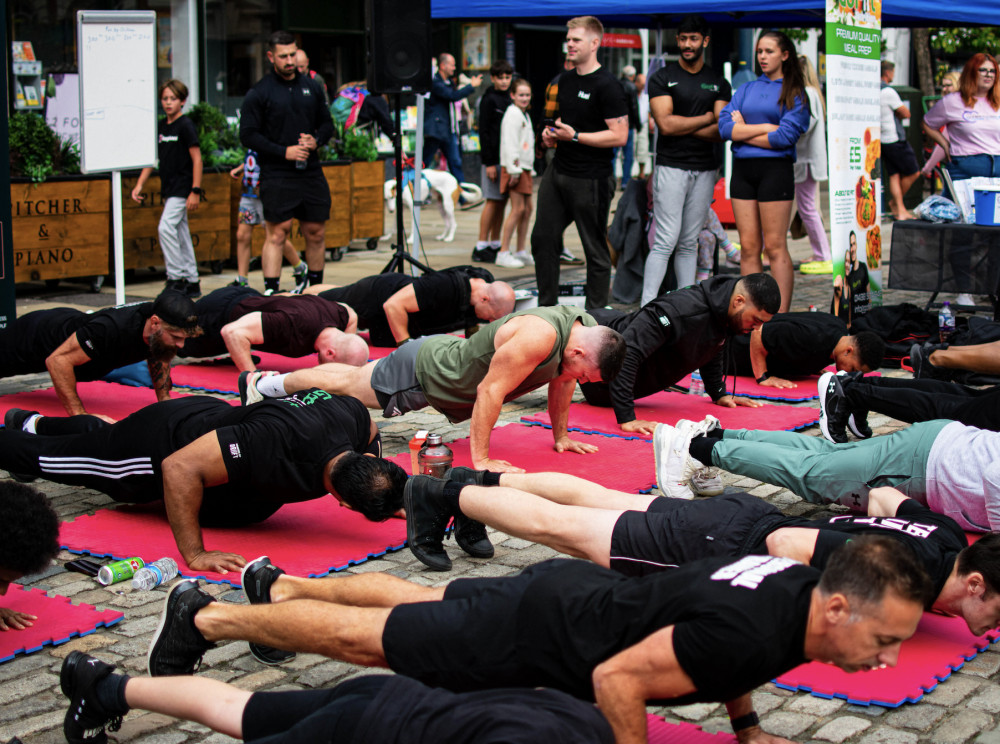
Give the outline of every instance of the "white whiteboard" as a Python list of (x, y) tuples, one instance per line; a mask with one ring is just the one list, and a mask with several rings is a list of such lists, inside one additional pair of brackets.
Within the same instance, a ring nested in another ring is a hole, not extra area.
[(141, 168), (155, 165), (157, 154), (156, 69), (155, 11), (77, 11), (77, 31), (81, 114), (81, 170), (85, 173)]

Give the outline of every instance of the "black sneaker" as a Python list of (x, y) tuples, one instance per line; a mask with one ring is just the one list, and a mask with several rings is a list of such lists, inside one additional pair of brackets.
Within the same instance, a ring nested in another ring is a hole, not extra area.
[(481, 522), (472, 519), (462, 514), (456, 514), (454, 520), (454, 533), (455, 539), (460, 548), (469, 555), (476, 558), (488, 559), (494, 556), (494, 547), (487, 535), (486, 526)]
[(442, 543), (449, 520), (453, 516), (450, 508), (443, 498), (443, 488), (449, 481), (424, 475), (417, 475), (409, 478), (404, 489), (404, 506), (407, 517), (407, 540), (411, 551), (420, 561), (433, 570), (446, 571), (451, 569), (452, 563), (444, 549)]
[(6, 429), (13, 431), (23, 431), (23, 426), (26, 421), (34, 415), (38, 415), (38, 411), (15, 408), (11, 408), (4, 414), (4, 425)]
[(482, 249), (474, 248), (472, 252), (472, 260), (477, 262), (486, 263), (495, 263), (500, 250), (499, 248), (486, 247)]
[(928, 379), (951, 380), (951, 370), (933, 365), (930, 360), (930, 356), (934, 351), (940, 349), (940, 345), (929, 343), (913, 344), (910, 349), (910, 358), (914, 379)]
[[(268, 556), (262, 556), (247, 564), (243, 569), (241, 576), (241, 583), (250, 605), (266, 604), (271, 602), (270, 593), (271, 586), (276, 579), (285, 572), (272, 564)], [(249, 645), (251, 654), (259, 661), (267, 665), (277, 665), (288, 661), (295, 657), (296, 653), (250, 642)]]
[(299, 295), (303, 293), (304, 291), (310, 284), (307, 271), (298, 272), (293, 270), (293, 276), (294, 286), (292, 290), (290, 290), (291, 294)]
[(95, 690), (95, 685), (110, 675), (116, 667), (106, 663), (79, 651), (73, 651), (64, 660), (60, 674), (60, 683), (63, 694), (71, 701), (64, 719), (64, 734), (69, 744), (104, 744), (107, 740), (106, 730), (115, 732), (121, 728), (122, 716), (108, 713), (99, 703)]
[(844, 443), (848, 441), (846, 433), (847, 420), (851, 412), (846, 400), (840, 380), (837, 374), (830, 372), (825, 372), (819, 379), (818, 388), (821, 410), (820, 427), (825, 439), (835, 443)]
[(488, 471), (484, 470), (476, 470), (472, 468), (461, 466), (456, 466), (448, 470), (445, 474), (445, 479), (449, 481), (466, 485), (472, 485), (485, 486), (485, 476)]
[(200, 281), (190, 282), (186, 281), (183, 288), (183, 291), (188, 298), (195, 299), (201, 297)]
[(212, 597), (199, 588), (195, 579), (186, 579), (175, 584), (167, 595), (160, 623), (152, 639), (148, 655), (148, 672), (152, 676), (192, 675), (199, 668), (204, 652), (215, 647), (214, 643), (207, 641), (194, 624), (194, 616), (201, 609), (214, 601)]
[(847, 426), (854, 435), (856, 437), (860, 439), (867, 439), (873, 437), (873, 432), (867, 421), (868, 410), (855, 410), (848, 418)]

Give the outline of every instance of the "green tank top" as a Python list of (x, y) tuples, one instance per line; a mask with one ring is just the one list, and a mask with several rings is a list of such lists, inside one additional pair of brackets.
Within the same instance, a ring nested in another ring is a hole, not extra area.
[(596, 326), (596, 321), (580, 307), (556, 306), (531, 309), (510, 314), (483, 327), (468, 340), (446, 335), (429, 338), (418, 351), (416, 361), (416, 377), (430, 405), (442, 412), (452, 423), (471, 419), (478, 385), (486, 375), (495, 352), (494, 339), (499, 328), (514, 317), (525, 315), (537, 316), (548, 322), (556, 330), (557, 339), (546, 359), (534, 369), (520, 385), (505, 397), (506, 402), (544, 385), (559, 375), (559, 367), (574, 323), (578, 321), (585, 326)]

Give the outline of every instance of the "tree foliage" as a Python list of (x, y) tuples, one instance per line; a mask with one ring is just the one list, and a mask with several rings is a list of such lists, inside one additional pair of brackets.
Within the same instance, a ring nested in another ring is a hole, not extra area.
[(978, 52), (985, 52), (995, 56), (1000, 52), (1000, 29), (995, 26), (974, 27), (933, 28), (930, 35), (931, 45), (934, 49), (950, 54), (965, 53), (969, 55)]

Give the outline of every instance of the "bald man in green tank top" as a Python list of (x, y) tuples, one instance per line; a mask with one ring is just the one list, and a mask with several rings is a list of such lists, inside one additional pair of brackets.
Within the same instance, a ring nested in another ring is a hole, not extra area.
[(241, 374), (239, 391), (245, 405), (270, 397), (284, 397), (289, 392), (316, 386), (331, 393), (356, 397), (369, 408), (381, 409), (386, 417), (397, 416), (430, 405), (453, 422), (469, 420), (473, 468), (503, 472), (524, 472), (505, 460), (490, 457), (489, 438), (504, 403), (548, 383), (548, 408), (553, 424), (554, 446), (557, 452), (589, 453), (598, 448), (568, 437), (568, 409), (577, 382), (610, 381), (619, 372), (626, 346), (619, 333), (600, 325), (581, 308), (558, 306), (519, 311), (486, 325), (468, 340), (445, 334), (410, 340), (386, 357), (359, 368), (333, 362), (280, 376), (259, 371)]

